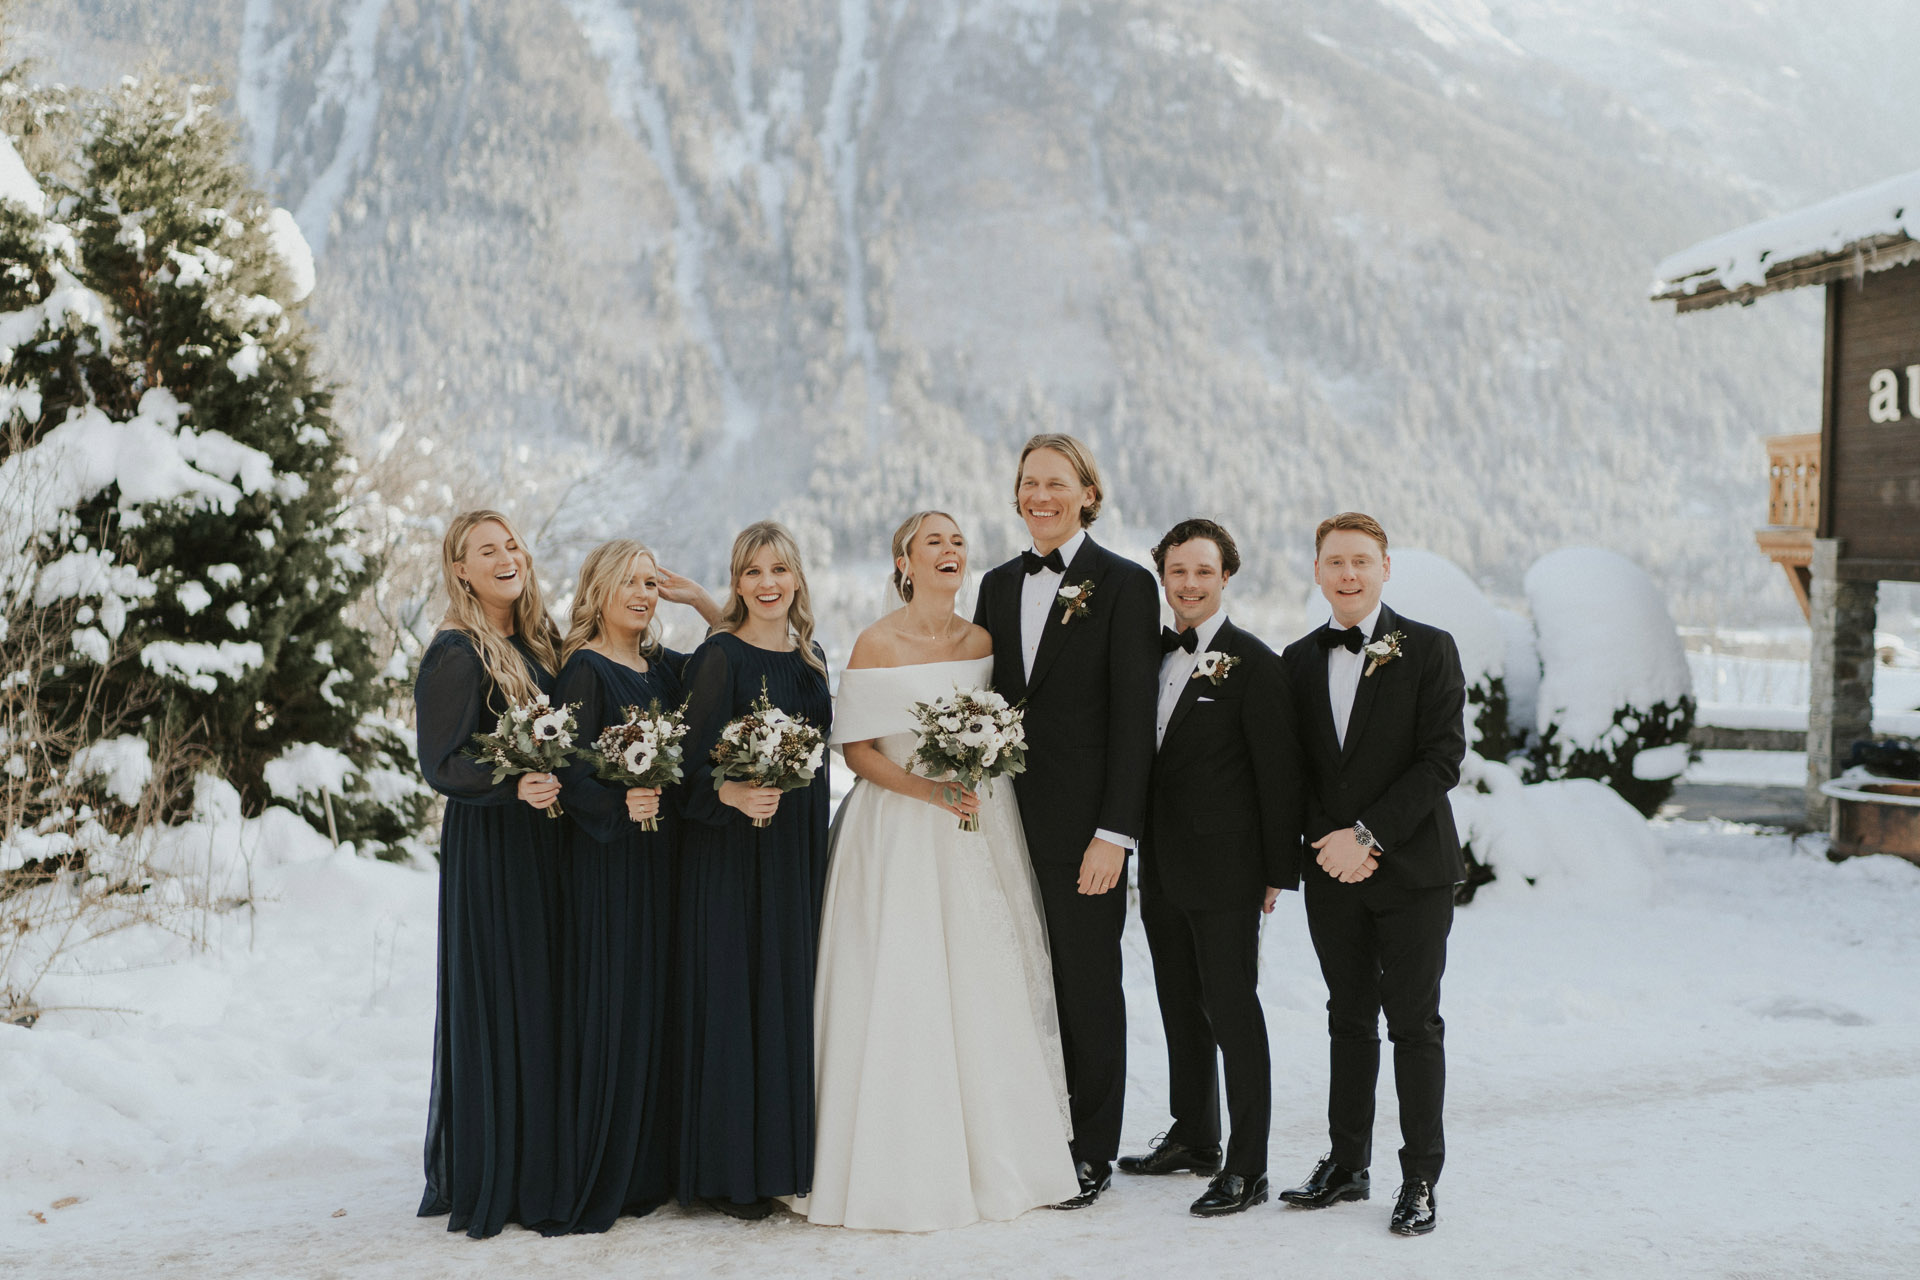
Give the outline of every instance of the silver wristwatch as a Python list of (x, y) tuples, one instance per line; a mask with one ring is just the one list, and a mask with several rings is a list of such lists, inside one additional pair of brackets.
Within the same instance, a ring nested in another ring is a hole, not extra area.
[(1356, 839), (1359, 844), (1370, 851), (1378, 852), (1381, 847), (1380, 843), (1371, 831), (1360, 821), (1356, 821), (1353, 825), (1353, 832)]

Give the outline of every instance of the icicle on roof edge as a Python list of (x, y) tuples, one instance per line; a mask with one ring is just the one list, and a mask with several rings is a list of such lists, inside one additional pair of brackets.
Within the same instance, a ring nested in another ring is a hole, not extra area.
[(1778, 290), (1820, 283), (1861, 271), (1883, 270), (1920, 259), (1920, 171), (1915, 171), (1702, 241), (1659, 262), (1650, 294), (1655, 301), (1674, 300), (1682, 311), (1753, 299)]

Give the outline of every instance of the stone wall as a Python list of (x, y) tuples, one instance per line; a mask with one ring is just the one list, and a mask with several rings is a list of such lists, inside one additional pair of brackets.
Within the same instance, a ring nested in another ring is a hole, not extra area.
[(1871, 737), (1871, 704), (1875, 656), (1873, 641), (1876, 617), (1877, 583), (1840, 580), (1837, 572), (1841, 541), (1815, 538), (1812, 558), (1811, 667), (1806, 798), (1808, 821), (1818, 831), (1829, 827), (1830, 801), (1818, 788), (1843, 768), (1854, 743)]

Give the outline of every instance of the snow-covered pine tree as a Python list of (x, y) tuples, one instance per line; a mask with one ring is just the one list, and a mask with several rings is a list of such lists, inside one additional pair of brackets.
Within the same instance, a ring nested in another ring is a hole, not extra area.
[[(376, 572), (357, 549), (341, 490), (353, 467), (330, 415), (331, 393), (316, 371), (307, 327), (295, 309), (312, 287), (312, 260), (292, 218), (251, 188), (228, 127), (206, 88), (165, 79), (128, 80), (104, 95), (59, 100), (49, 112), (17, 93), (8, 114), (15, 126), (38, 119), (66, 145), (35, 139), (45, 172), (29, 175), (9, 142), (0, 164), (17, 172), (0, 193), (0, 413), (6, 426), (7, 584), (12, 597), (71, 620), (70, 656), (37, 681), (41, 714), (71, 717), (144, 699), (148, 735), (188, 744), (187, 764), (153, 778), (167, 812), (189, 803), (193, 772), (209, 768), (229, 779), (252, 810), (278, 797), (368, 852), (396, 855), (423, 824), (428, 798), (411, 767), (403, 730), (380, 715), (395, 687), (345, 612)], [(344, 753), (353, 771), (321, 791), (283, 766), (271, 787), (266, 766), (307, 743)]]

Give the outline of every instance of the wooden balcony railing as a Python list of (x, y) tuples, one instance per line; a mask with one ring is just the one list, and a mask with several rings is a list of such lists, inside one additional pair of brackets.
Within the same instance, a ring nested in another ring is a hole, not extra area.
[(1770, 437), (1766, 441), (1769, 459), (1769, 525), (1778, 528), (1817, 529), (1819, 512), (1820, 434), (1812, 434)]
[(1820, 437), (1819, 433), (1768, 437), (1769, 479), (1768, 526), (1755, 534), (1760, 549), (1784, 569), (1804, 615), (1810, 616), (1811, 556), (1813, 535), (1819, 524)]

